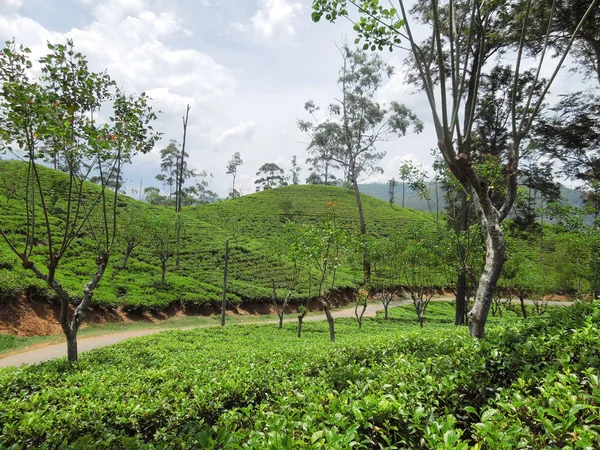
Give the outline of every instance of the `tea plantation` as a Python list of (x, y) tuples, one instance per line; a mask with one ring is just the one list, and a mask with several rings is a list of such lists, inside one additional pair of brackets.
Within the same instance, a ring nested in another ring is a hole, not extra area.
[(469, 337), (466, 328), (449, 325), (453, 312), (450, 304), (434, 304), (424, 333), (399, 310), (392, 310), (391, 320), (367, 319), (361, 331), (352, 320), (338, 320), (338, 341), (328, 343), (326, 322), (306, 323), (303, 338), (296, 338), (293, 324), (278, 330), (273, 326), (250, 326), (165, 332), (151, 337), (141, 338), (84, 354), (76, 365), (63, 360), (0, 372), (0, 448), (207, 448), (300, 449), (304, 448), (355, 449), (394, 448), (427, 449), (600, 448), (600, 305), (583, 304), (553, 310), (539, 317), (523, 320), (508, 312), (501, 319), (492, 318), (486, 339), (479, 341)]
[[(274, 189), (218, 203), (183, 208), (182, 242), (180, 267), (176, 268), (174, 254), (167, 261), (166, 283), (161, 283), (160, 261), (153, 250), (151, 237), (157, 230), (150, 230), (128, 260), (127, 268), (123, 269), (122, 243), (118, 243), (105, 274), (94, 294), (94, 301), (97, 306), (110, 307), (122, 306), (129, 310), (161, 309), (175, 302), (202, 304), (220, 301), (222, 293), (223, 267), (226, 238), (231, 240), (228, 299), (232, 302), (269, 300), (272, 293), (271, 282), (279, 283), (288, 267), (277, 258), (276, 244), (286, 218), (301, 224), (318, 222), (326, 210), (324, 203), (336, 201), (338, 218), (352, 231), (357, 227), (358, 215), (354, 194), (347, 189), (331, 186), (299, 185)], [(76, 301), (84, 285), (95, 271), (95, 248), (86, 226), (60, 264), (57, 276)], [(50, 299), (55, 295), (29, 271), (23, 269), (20, 262), (4, 242), (0, 247), (0, 298), (17, 298), (25, 292)], [(368, 196), (362, 198), (370, 232), (375, 236), (388, 235), (407, 222), (432, 221), (430, 215), (421, 212), (391, 207), (386, 203)], [(39, 166), (52, 225), (61, 231), (66, 209), (67, 174)], [(0, 224), (13, 237), (22, 236), (27, 222), (24, 205), (25, 197), (23, 180), (14, 197), (6, 198), (6, 192), (0, 190)], [(176, 216), (174, 209), (154, 206), (119, 195), (119, 209), (124, 217), (134, 208), (145, 222), (159, 222), (160, 227), (172, 227)], [(357, 273), (346, 265), (337, 274), (335, 288), (358, 287)], [(2, 175), (24, 180), (26, 167), (17, 161), (0, 161)], [(294, 296), (301, 299), (308, 295), (308, 282), (303, 277)], [(99, 191), (99, 186), (85, 183), (89, 198)], [(39, 242), (44, 244), (46, 239), (43, 228), (38, 226)]]

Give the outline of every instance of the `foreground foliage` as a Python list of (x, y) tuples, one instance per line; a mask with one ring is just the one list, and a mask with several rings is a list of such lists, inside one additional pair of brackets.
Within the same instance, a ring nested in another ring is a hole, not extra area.
[(350, 321), (339, 321), (337, 342), (328, 343), (326, 322), (306, 323), (302, 340), (296, 339), (293, 325), (280, 330), (262, 326), (166, 332), (87, 353), (76, 366), (62, 361), (0, 372), (0, 447), (83, 448), (352, 448), (598, 448), (600, 443), (599, 306), (582, 305), (559, 309), (534, 320), (504, 320), (490, 327), (488, 338), (479, 342), (467, 336), (467, 329), (444, 324), (441, 316), (448, 306), (431, 305), (433, 315), (441, 319), (426, 324), (426, 335), (399, 320), (366, 319), (361, 331)]

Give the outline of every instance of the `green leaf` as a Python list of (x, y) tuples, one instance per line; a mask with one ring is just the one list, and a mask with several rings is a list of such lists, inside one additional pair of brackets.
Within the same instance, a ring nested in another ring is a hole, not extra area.
[(496, 409), (491, 408), (486, 410), (481, 414), (481, 422), (484, 423), (486, 422), (498, 412), (498, 410)]

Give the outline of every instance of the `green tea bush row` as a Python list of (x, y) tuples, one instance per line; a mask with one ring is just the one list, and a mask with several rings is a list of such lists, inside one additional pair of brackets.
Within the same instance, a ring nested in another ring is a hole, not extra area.
[(366, 321), (361, 331), (351, 320), (337, 320), (339, 340), (328, 344), (326, 323), (306, 323), (303, 338), (297, 340), (292, 324), (279, 331), (270, 325), (167, 332), (86, 353), (78, 364), (71, 366), (64, 360), (0, 372), (0, 447), (27, 448), (273, 448), (596, 448), (600, 445), (599, 390), (600, 332), (597, 327), (600, 312), (597, 306), (581, 305), (570, 308), (560, 308), (537, 320), (501, 322), (490, 327), (488, 339), (480, 342), (469, 337), (465, 329), (443, 324), (428, 324), (425, 335), (413, 325), (375, 319)]

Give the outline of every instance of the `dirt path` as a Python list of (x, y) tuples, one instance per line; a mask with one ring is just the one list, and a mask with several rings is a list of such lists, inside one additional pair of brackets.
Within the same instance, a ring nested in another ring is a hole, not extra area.
[[(66, 344), (64, 343), (49, 345), (6, 355), (0, 355), (0, 367), (19, 366), (25, 364), (35, 364), (52, 359), (66, 356)], [(170, 328), (157, 328), (102, 335), (78, 340), (79, 353), (114, 344), (130, 338), (154, 334), (168, 330), (187, 330), (195, 328), (206, 328), (219, 326), (210, 324), (194, 327)], [(354, 318), (354, 306), (333, 311), (334, 318)], [(378, 311), (383, 310), (383, 305), (379, 303), (369, 303), (363, 317), (374, 317)], [(305, 316), (304, 321), (321, 321), (326, 319), (324, 314)], [(411, 300), (399, 300), (391, 303), (390, 307), (399, 306), (411, 303)], [(249, 322), (232, 326), (240, 326), (258, 323), (264, 324), (277, 323), (277, 319), (271, 321)], [(549, 302), (549, 305), (558, 306), (567, 306), (572, 302)], [(297, 320), (295, 315), (289, 315), (285, 322), (293, 322)], [(449, 299), (439, 299), (438, 301), (452, 301)]]
[[(20, 351), (6, 355), (7, 356), (0, 355), (0, 367), (19, 366), (23, 364), (34, 364), (52, 359), (66, 356), (66, 345), (64, 342), (59, 344), (48, 345), (28, 350)], [(168, 328), (156, 328), (103, 335), (80, 339), (78, 341), (78, 349), (80, 353), (101, 347), (114, 344), (130, 338), (144, 336), (158, 333), (163, 331), (176, 329), (185, 330), (196, 328), (205, 328), (219, 326), (210, 324), (196, 327)], [(354, 317), (354, 306), (333, 311), (334, 318), (350, 318)], [(382, 303), (370, 303), (367, 308), (364, 315), (366, 317), (374, 317), (378, 311), (383, 309)], [(326, 319), (324, 314), (305, 316), (304, 321), (321, 321)], [(277, 319), (271, 321), (249, 322), (235, 325), (241, 326), (256, 323), (266, 324), (273, 323), (277, 323)], [(390, 307), (410, 303), (410, 300), (401, 300), (390, 303)], [(297, 320), (295, 315), (289, 315), (285, 322), (294, 322)]]

